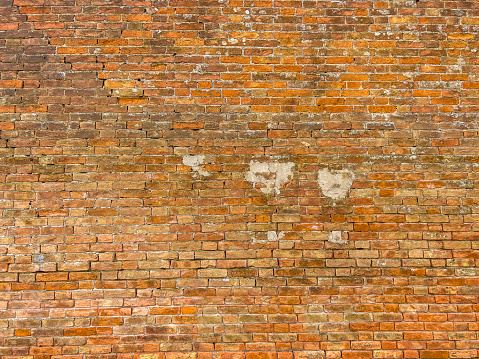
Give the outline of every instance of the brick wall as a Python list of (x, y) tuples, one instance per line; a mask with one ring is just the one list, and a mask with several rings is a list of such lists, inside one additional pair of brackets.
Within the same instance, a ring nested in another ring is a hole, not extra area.
[(256, 359), (477, 358), (479, 339), (479, 123), (479, 1), (443, 0), (336, 1), (158, 0), (0, 0), (0, 357), (7, 359)]

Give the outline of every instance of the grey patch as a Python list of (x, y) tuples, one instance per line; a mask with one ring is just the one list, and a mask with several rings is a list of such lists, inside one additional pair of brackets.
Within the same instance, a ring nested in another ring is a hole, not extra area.
[(204, 162), (205, 160), (205, 156), (203, 155), (197, 155), (193, 156), (183, 156), (183, 164), (190, 167), (195, 171), (201, 175), (206, 176), (210, 176), (210, 173), (207, 171), (202, 169), (201, 166)]
[(343, 239), (343, 232), (341, 231), (332, 231), (329, 235), (328, 240), (330, 243), (339, 244), (347, 244), (347, 239)]
[(280, 192), (280, 185), (283, 183), (288, 181), (293, 174), (292, 171), (295, 163), (290, 162), (283, 163), (273, 162), (264, 162), (250, 161), (250, 171), (247, 172), (246, 179), (254, 184), (261, 183), (267, 186), (260, 189), (264, 194), (270, 194), (274, 192), (278, 195)]
[(350, 189), (355, 177), (354, 173), (348, 170), (336, 171), (335, 170), (329, 171), (325, 168), (318, 172), (318, 183), (324, 195), (331, 198), (335, 200), (344, 198)]
[(43, 254), (35, 254), (37, 255), (33, 255), (33, 262), (38, 263), (43, 263), (45, 259), (45, 258)]

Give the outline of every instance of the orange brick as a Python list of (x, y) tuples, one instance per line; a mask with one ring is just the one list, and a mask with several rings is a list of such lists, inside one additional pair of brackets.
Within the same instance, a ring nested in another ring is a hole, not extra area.
[(84, 4), (37, 0), (14, 0), (0, 3), (1, 24), (0, 177), (0, 278), (2, 327), (0, 357), (58, 358), (62, 356), (119, 359), (203, 359), (422, 358), (477, 357), (478, 258), (477, 119), (479, 111), (477, 42), (478, 9), (467, 2), (406, 2), (392, 11), (388, 1), (308, 2), (224, 2), (177, 0), (166, 6), (135, 1)]

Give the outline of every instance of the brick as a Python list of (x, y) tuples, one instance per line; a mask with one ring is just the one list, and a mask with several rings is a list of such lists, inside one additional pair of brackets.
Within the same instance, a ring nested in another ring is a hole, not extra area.
[(343, 351), (342, 354), (342, 358), (345, 359), (351, 359), (355, 358), (362, 359), (367, 359), (372, 358), (372, 354), (371, 352), (363, 351)]
[(449, 356), (449, 352), (444, 350), (422, 350), (424, 351), (420, 351), (420, 358), (448, 358)]
[(166, 359), (196, 359), (198, 358), (198, 354), (196, 353), (181, 353), (169, 352), (171, 353), (166, 353)]
[(265, 352), (247, 352), (246, 355), (246, 359), (273, 359), (277, 358), (277, 355), (279, 354), (270, 352), (269, 353)]
[(180, 0), (165, 4), (135, 1), (83, 5), (40, 0), (17, 0), (0, 2), (1, 91), (0, 118), (0, 249), (1, 327), (0, 358), (67, 356), (116, 359), (386, 358), (476, 358), (478, 260), (477, 117), (479, 110), (476, 45), (479, 10), (467, 2), (398, 1), (393, 9), (387, 1), (234, 3)]
[(64, 331), (64, 335), (67, 336), (87, 336), (94, 335), (96, 332), (95, 328), (65, 328)]

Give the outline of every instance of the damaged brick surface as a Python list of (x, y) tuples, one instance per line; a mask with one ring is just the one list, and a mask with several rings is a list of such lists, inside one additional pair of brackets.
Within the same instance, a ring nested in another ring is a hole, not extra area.
[(0, 0), (0, 358), (11, 359), (266, 359), (477, 358), (479, 346), (479, 225), (479, 56), (479, 2), (458, 0), (312, 1), (164, 0)]

